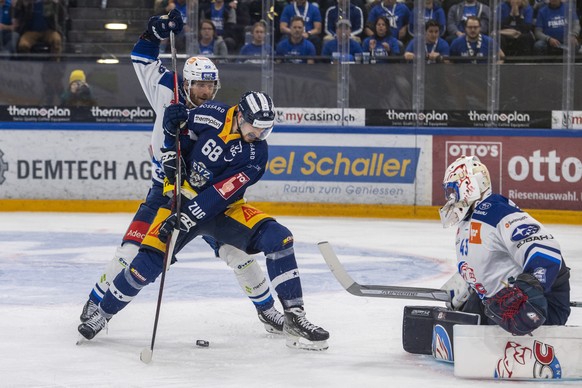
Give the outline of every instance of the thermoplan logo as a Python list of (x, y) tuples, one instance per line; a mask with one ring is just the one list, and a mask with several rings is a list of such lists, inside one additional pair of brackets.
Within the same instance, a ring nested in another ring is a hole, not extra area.
[(70, 118), (71, 114), (70, 109), (66, 108), (62, 108), (57, 106), (49, 107), (20, 107), (12, 105), (7, 108), (8, 113), (13, 117), (34, 117), (49, 120), (63, 118)]
[(102, 108), (95, 106), (91, 108), (91, 113), (93, 117), (98, 118), (102, 118), (127, 119), (132, 120), (140, 118), (153, 118), (154, 114), (153, 110), (149, 108), (144, 108), (138, 107), (130, 109), (128, 108), (118, 109), (120, 108)]
[(0, 152), (0, 186), (5, 181), (5, 177), (4, 175), (7, 170), (8, 172), (8, 163), (5, 162), (3, 158), (4, 154), (1, 149)]

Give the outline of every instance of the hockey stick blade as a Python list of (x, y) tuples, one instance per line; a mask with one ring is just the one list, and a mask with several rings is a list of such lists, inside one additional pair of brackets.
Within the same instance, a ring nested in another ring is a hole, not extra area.
[(325, 241), (318, 243), (318, 247), (323, 257), (331, 271), (342, 286), (350, 293), (357, 296), (376, 297), (386, 298), (405, 299), (429, 300), (446, 302), (450, 301), (450, 297), (447, 291), (439, 289), (421, 288), (392, 286), (378, 285), (363, 285), (356, 282), (343, 267), (329, 242)]
[(151, 363), (153, 355), (153, 351), (152, 349), (148, 347), (143, 349), (140, 354), (140, 359), (143, 363), (147, 364)]

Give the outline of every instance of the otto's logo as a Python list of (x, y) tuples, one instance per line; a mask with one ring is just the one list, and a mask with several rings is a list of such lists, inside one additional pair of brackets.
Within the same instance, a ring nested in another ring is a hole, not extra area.
[(497, 143), (478, 142), (480, 143), (462, 142), (447, 142), (447, 153), (451, 156), (457, 158), (463, 155), (470, 156), (478, 156), (479, 158), (490, 157), (497, 157), (500, 155), (501, 147), (501, 143), (495, 142)]
[(523, 224), (525, 225), (520, 225), (516, 227), (514, 231), (512, 233), (511, 240), (514, 241), (519, 241), (537, 233), (540, 229), (539, 225), (533, 224)]

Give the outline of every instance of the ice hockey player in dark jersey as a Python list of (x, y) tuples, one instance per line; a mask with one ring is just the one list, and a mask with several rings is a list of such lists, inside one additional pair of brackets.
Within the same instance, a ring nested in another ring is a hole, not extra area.
[(566, 266), (557, 240), (540, 222), (521, 210), (510, 200), (501, 195), (492, 193), (490, 175), (485, 165), (475, 156), (463, 156), (447, 167), (443, 183), (447, 203), (439, 210), (444, 228), (457, 225), (456, 246), (459, 273), (470, 287), (470, 295), (464, 305), (460, 306), (460, 311), (480, 314), (482, 324), (497, 324), (514, 335), (526, 335), (542, 325), (565, 325), (570, 313), (570, 299), (569, 270)]
[[(80, 315), (81, 322), (85, 322), (91, 317), (114, 278), (127, 267), (138, 253), (139, 247), (156, 214), (158, 208), (167, 202), (168, 198), (163, 190), (165, 175), (162, 165), (162, 157), (172, 157), (171, 151), (162, 154), (164, 140), (163, 119), (165, 109), (171, 102), (174, 97), (174, 73), (163, 65), (159, 57), (160, 39), (169, 37), (170, 30), (177, 34), (182, 30), (183, 22), (179, 10), (173, 10), (166, 16), (154, 16), (149, 19), (147, 30), (140, 36), (131, 53), (134, 69), (146, 98), (156, 113), (156, 119), (153, 127), (150, 147), (152, 162), (152, 177), (151, 186), (143, 202), (139, 207), (112, 259), (98, 276)], [(206, 238), (215, 250), (216, 254), (231, 267), (241, 288), (255, 306), (259, 319), (269, 333), (282, 334), (284, 317), (274, 306), (274, 300), (264, 273), (259, 264), (249, 255), (227, 244), (221, 244)], [(178, 77), (178, 99), (189, 108), (194, 108), (206, 102), (214, 99), (220, 87), (219, 71), (210, 59), (200, 56), (187, 58), (182, 73)]]
[(130, 266), (117, 276), (104, 296), (96, 312), (90, 320), (79, 326), (79, 331), (86, 339), (91, 339), (104, 328), (109, 320), (132, 300), (143, 287), (153, 282), (161, 273), (166, 242), (175, 226), (179, 225), (180, 232), (176, 244), (176, 253), (197, 236), (210, 236), (217, 240), (233, 246), (250, 254), (262, 252), (266, 255), (266, 265), (271, 282), (284, 308), (284, 330), (287, 346), (312, 350), (327, 350), (328, 332), (308, 321), (305, 316), (302, 289), (293, 246), (293, 235), (289, 230), (267, 214), (247, 203), (244, 199), (245, 190), (258, 181), (264, 174), (268, 157), (268, 145), (265, 140), (273, 129), (275, 112), (271, 98), (263, 92), (248, 92), (242, 95), (239, 105), (229, 106), (211, 101), (189, 112), (183, 104), (175, 104), (167, 107), (164, 115), (165, 147), (170, 150), (175, 144), (176, 136), (182, 124), (187, 121), (188, 138), (181, 133), (178, 137), (181, 142), (186, 169), (185, 176), (194, 193), (191, 199), (182, 202), (180, 219), (165, 206), (160, 208), (141, 246), (139, 253)]

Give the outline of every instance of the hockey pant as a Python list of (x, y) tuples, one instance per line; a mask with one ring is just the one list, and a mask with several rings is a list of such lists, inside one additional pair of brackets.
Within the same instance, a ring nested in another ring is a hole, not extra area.
[[(176, 243), (175, 253), (179, 252), (185, 245), (199, 235), (206, 235), (250, 254), (262, 252), (266, 255), (266, 264), (271, 282), (277, 293), (284, 308), (303, 305), (301, 284), (293, 247), (293, 236), (289, 230), (261, 211), (242, 202), (233, 205), (223, 213), (201, 225), (196, 225), (187, 233), (180, 233)], [(101, 303), (101, 308), (108, 319), (127, 305), (139, 292), (142, 288), (151, 283), (161, 274), (163, 266), (163, 258), (166, 247), (158, 238), (159, 226), (171, 212), (167, 209), (161, 207), (143, 242), (140, 251), (129, 267), (117, 275)]]
[[(163, 190), (162, 184), (154, 181), (146, 197), (145, 202), (141, 204), (125, 234), (121, 245), (117, 247), (113, 258), (108, 264), (91, 291), (89, 297), (95, 304), (99, 304), (114, 278), (130, 264), (137, 255), (141, 244), (160, 207), (168, 202), (168, 198), (162, 194)], [(270, 308), (275, 304), (270, 291), (269, 285), (262, 270), (256, 261), (240, 250), (228, 245), (220, 244), (211, 239), (205, 239), (216, 252), (217, 257), (221, 258), (227, 265), (233, 269), (236, 278), (241, 288), (258, 310), (265, 310)]]

